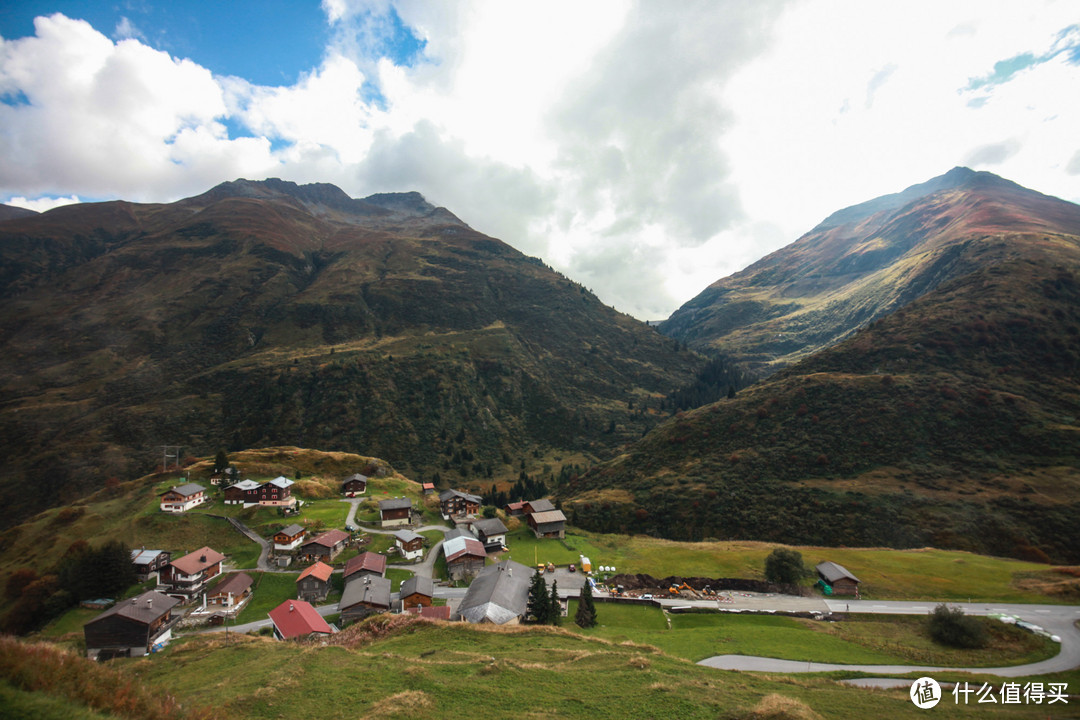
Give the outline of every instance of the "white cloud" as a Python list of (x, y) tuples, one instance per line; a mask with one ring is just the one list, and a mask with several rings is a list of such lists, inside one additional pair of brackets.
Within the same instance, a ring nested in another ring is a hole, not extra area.
[(4, 204), (28, 209), (38, 212), (44, 212), (53, 208), (68, 205), (80, 203), (82, 201), (77, 196), (63, 197), (41, 197), (33, 199), (28, 199), (21, 196), (15, 196), (5, 201)]
[[(0, 42), (0, 46), (0, 196), (114, 196), (137, 200), (169, 200), (199, 192), (225, 179), (278, 176), (301, 182), (332, 182), (354, 195), (415, 188), (481, 230), (543, 259), (593, 288), (604, 301), (643, 318), (661, 318), (710, 283), (794, 239), (836, 209), (931, 178), (962, 162), (986, 168), (1041, 191), (1080, 201), (1080, 157), (1074, 128), (1080, 127), (1080, 101), (1065, 89), (1080, 85), (1074, 5), (1068, 2), (992, 3), (977, 1), (870, 3), (855, 0), (723, 1), (656, 3), (643, 1), (511, 3), (496, 0), (436, 4), (419, 0), (321, 0), (333, 39), (322, 61), (285, 87), (258, 86), (242, 78), (216, 77), (194, 60), (178, 60), (148, 47), (130, 21), (116, 26), (117, 43), (82, 22), (57, 15), (37, 20), (35, 37)], [(394, 63), (402, 22), (423, 45), (419, 55)]]

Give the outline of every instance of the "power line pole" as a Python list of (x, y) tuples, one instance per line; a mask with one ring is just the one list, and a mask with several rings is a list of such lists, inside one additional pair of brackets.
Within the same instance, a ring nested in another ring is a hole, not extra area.
[[(174, 470), (179, 468), (180, 451), (182, 446), (164, 445), (162, 446), (163, 454), (163, 462), (162, 467), (163, 471), (168, 471), (168, 460), (170, 457), (174, 459)], [(174, 450), (174, 454), (170, 455), (170, 450)]]

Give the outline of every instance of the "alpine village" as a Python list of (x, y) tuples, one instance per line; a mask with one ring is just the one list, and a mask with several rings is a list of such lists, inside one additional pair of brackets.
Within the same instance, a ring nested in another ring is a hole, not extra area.
[(0, 705), (21, 718), (743, 718), (922, 717), (908, 695), (927, 674), (942, 685), (938, 717), (1077, 717), (1080, 701), (1080, 207), (984, 172), (957, 168), (924, 183), (835, 212), (793, 243), (712, 284), (659, 325), (646, 324), (601, 303), (590, 290), (409, 192), (354, 199), (333, 185), (237, 180), (170, 204), (82, 203), (42, 212), (0, 206), (2, 515), (0, 537)]

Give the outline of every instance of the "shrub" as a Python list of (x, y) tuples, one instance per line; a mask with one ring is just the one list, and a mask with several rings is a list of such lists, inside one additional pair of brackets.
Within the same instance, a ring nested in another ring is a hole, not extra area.
[(765, 560), (765, 577), (769, 582), (791, 584), (797, 583), (806, 573), (802, 557), (800, 552), (785, 548), (775, 548)]
[(928, 628), (930, 636), (934, 641), (950, 647), (972, 649), (985, 647), (989, 641), (989, 636), (982, 624), (977, 618), (966, 616), (961, 608), (952, 608), (945, 604), (937, 605), (931, 614), (928, 623)]

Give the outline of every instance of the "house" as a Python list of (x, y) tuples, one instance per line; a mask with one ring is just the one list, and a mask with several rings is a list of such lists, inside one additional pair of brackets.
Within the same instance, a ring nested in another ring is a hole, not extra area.
[(160, 508), (162, 512), (179, 513), (185, 512), (207, 501), (206, 489), (202, 486), (194, 483), (190, 483), (173, 487), (161, 495)]
[(159, 587), (163, 587), (166, 594), (186, 603), (197, 597), (206, 589), (208, 581), (220, 574), (222, 562), (226, 557), (208, 547), (204, 547), (167, 564), (159, 573)]
[(326, 637), (332, 634), (333, 630), (313, 606), (302, 600), (287, 600), (268, 613), (274, 629), (273, 632), (276, 639), (281, 640), (301, 639), (321, 637)]
[(153, 574), (158, 572), (166, 566), (172, 557), (170, 551), (140, 549), (131, 551), (132, 563), (134, 567), (137, 578), (139, 582), (145, 582)]
[(357, 577), (368, 575), (384, 577), (387, 564), (387, 559), (385, 555), (368, 551), (350, 559), (346, 564), (344, 571), (344, 579), (346, 583)]
[(475, 576), (484, 566), (487, 554), (482, 543), (471, 534), (458, 530), (454, 530), (446, 532), (443, 548), (447, 566), (447, 571), (451, 580), (456, 581)]
[(834, 595), (853, 595), (858, 596), (858, 585), (860, 581), (844, 567), (833, 562), (827, 561), (817, 565), (816, 570), (821, 582), (828, 586)]
[(226, 468), (226, 469), (212, 473), (209, 478), (211, 485), (216, 486), (224, 485), (227, 487), (232, 484), (234, 480), (233, 476), (234, 472), (234, 468)]
[(312, 602), (325, 600), (331, 589), (331, 577), (334, 569), (328, 564), (321, 562), (316, 562), (301, 572), (296, 581), (298, 599)]
[(428, 619), (447, 621), (451, 620), (452, 613), (451, 606), (416, 606), (405, 609), (405, 612), (418, 615), (423, 618)]
[(282, 475), (272, 480), (260, 485), (258, 492), (258, 505), (269, 507), (292, 507), (296, 505), (296, 498), (291, 495), (291, 488), (295, 483)]
[(422, 494), (427, 495), (435, 493), (435, 484), (431, 482), (422, 482)]
[(299, 554), (302, 559), (308, 561), (321, 560), (325, 562), (330, 562), (344, 549), (350, 537), (349, 533), (337, 529), (327, 531), (303, 543), (300, 547)]
[(529, 527), (533, 529), (536, 538), (565, 538), (566, 517), (559, 509), (540, 512), (534, 512), (528, 515), (526, 519)]
[(504, 509), (509, 516), (523, 516), (525, 513), (524, 508), (526, 504), (523, 500), (506, 505)]
[(401, 583), (399, 594), (403, 609), (407, 609), (419, 606), (431, 606), (434, 595), (434, 585), (431, 578), (413, 575)]
[(496, 518), (487, 519), (485, 518), (474, 522), (472, 526), (472, 530), (483, 544), (487, 553), (492, 553), (501, 551), (505, 545), (506, 539), (507, 529), (500, 519)]
[(102, 660), (117, 657), (137, 657), (145, 655), (165, 645), (171, 638), (171, 632), (183, 615), (172, 615), (172, 609), (180, 603), (176, 599), (154, 591), (148, 591), (130, 600), (118, 603), (85, 624), (84, 633), (88, 658)]
[(356, 473), (344, 479), (341, 485), (341, 493), (346, 497), (356, 497), (365, 493), (368, 478), (360, 473)]
[(482, 503), (482, 499), (478, 496), (451, 489), (448, 489), (439, 494), (441, 511), (444, 519), (449, 519), (455, 516), (466, 516), (479, 514)]
[(342, 624), (359, 620), (369, 615), (381, 612), (386, 612), (390, 610), (391, 580), (380, 576), (365, 575), (356, 578), (346, 584), (339, 606), (341, 613), (341, 620)]
[(303, 541), (307, 532), (304, 527), (294, 523), (276, 532), (273, 537), (273, 547), (275, 551), (282, 551), (286, 552), (296, 549)]
[(382, 527), (390, 527), (410, 524), (411, 518), (412, 504), (410, 499), (403, 497), (379, 501), (379, 508), (381, 516), (381, 523)]
[(523, 502), (523, 514), (527, 515), (534, 513), (551, 511), (556, 509), (549, 499), (540, 499), (536, 500)]
[(224, 492), (225, 504), (240, 504), (246, 508), (257, 505), (271, 507), (293, 508), (296, 504), (296, 499), (291, 494), (291, 486), (296, 483), (280, 475), (273, 480), (263, 483), (247, 479), (226, 488)]
[(261, 484), (249, 479), (246, 479), (224, 489), (224, 503), (227, 505), (242, 505), (246, 507), (258, 504), (258, 495)]
[(208, 607), (215, 606), (228, 614), (239, 612), (251, 597), (253, 580), (247, 573), (241, 572), (226, 576), (206, 591), (206, 603)]
[(458, 612), (464, 620), (474, 623), (518, 624), (527, 611), (529, 587), (534, 571), (528, 567), (514, 561), (508, 560), (486, 567), (479, 573), (470, 585), (466, 594), (458, 608)]
[(395, 543), (402, 557), (406, 560), (414, 560), (423, 557), (424, 537), (410, 530), (401, 530), (394, 533)]

